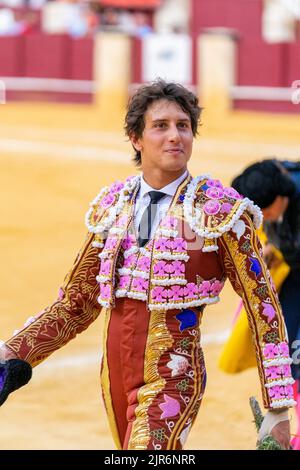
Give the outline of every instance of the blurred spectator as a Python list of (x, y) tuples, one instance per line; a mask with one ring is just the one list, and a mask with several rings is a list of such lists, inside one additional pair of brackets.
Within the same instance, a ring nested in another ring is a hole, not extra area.
[(15, 23), (14, 12), (10, 9), (8, 8), (4, 8), (0, 10), (0, 36), (10, 35), (14, 35), (15, 33)]
[(188, 33), (190, 26), (191, 4), (190, 0), (165, 0), (161, 3), (161, 7), (157, 11), (154, 17), (154, 26), (155, 30), (159, 33), (174, 33), (174, 28), (181, 33)]
[(0, 36), (12, 36), (23, 35), (35, 30), (39, 29), (39, 18), (37, 14), (33, 11), (29, 10), (13, 10), (8, 8), (0, 9)]
[(135, 28), (134, 35), (138, 37), (143, 37), (152, 32), (154, 32), (153, 31), (152, 27), (148, 24), (148, 19), (145, 13), (141, 12), (136, 12), (134, 16), (135, 26)]
[(37, 13), (37, 12), (30, 10), (17, 10), (13, 13), (15, 14), (15, 19), (17, 26), (17, 34), (20, 35), (24, 35), (29, 33), (40, 29), (39, 21), (39, 17)]
[(0, 6), (5, 6), (11, 8), (16, 8), (23, 7), (25, 3), (24, 0), (0, 0)]
[(101, 26), (105, 29), (112, 29), (110, 30), (118, 29), (120, 23), (119, 18), (119, 14), (117, 10), (112, 8), (106, 8), (102, 10), (101, 19)]
[(48, 0), (27, 0), (26, 2), (27, 6), (31, 8), (32, 9), (40, 9), (46, 4)]
[(129, 35), (133, 35), (135, 34), (136, 26), (135, 22), (134, 13), (132, 10), (120, 10), (119, 13), (119, 29), (124, 33)]
[(97, 27), (98, 21), (96, 14), (89, 8), (89, 4), (85, 2), (63, 1), (52, 1), (45, 5), (42, 11), (42, 19), (43, 31), (50, 34), (55, 34), (66, 33), (73, 37), (80, 38), (93, 33)]
[(266, 0), (262, 19), (263, 33), (263, 37), (266, 41), (271, 43), (282, 42), (289, 42), (295, 40), (295, 20), (294, 16), (290, 10), (279, 0)]

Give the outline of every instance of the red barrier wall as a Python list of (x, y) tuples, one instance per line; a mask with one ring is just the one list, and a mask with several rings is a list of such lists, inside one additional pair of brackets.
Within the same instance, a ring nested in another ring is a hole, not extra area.
[(21, 77), (50, 78), (75, 79), (82, 80), (92, 80), (93, 76), (93, 46), (94, 42), (92, 38), (74, 39), (64, 35), (46, 35), (39, 33), (33, 33), (25, 36), (11, 37), (0, 37), (0, 76)]
[(24, 50), (24, 41), (22, 37), (0, 37), (0, 76), (5, 76), (16, 77), (23, 76), (25, 71)]
[(69, 62), (70, 70), (69, 74), (72, 79), (85, 80), (93, 80), (93, 44), (94, 42), (92, 38), (85, 38), (83, 39), (76, 39), (70, 40), (70, 60)]
[(7, 102), (18, 101), (42, 102), (65, 103), (81, 103), (85, 104), (93, 102), (93, 95), (89, 93), (72, 93), (56, 92), (24, 91), (6, 91), (6, 98)]
[(66, 79), (71, 78), (70, 69), (70, 59), (71, 55), (70, 38), (64, 35), (47, 35), (40, 33), (34, 33), (24, 37), (25, 43), (25, 76), (29, 77), (50, 78), (59, 78)]
[(263, 0), (192, 0), (191, 31), (197, 35), (205, 28), (214, 27), (224, 27), (237, 29), (243, 37), (245, 35), (250, 35), (254, 37), (261, 37), (261, 18), (263, 6)]
[[(0, 77), (20, 77), (43, 78), (54, 78), (84, 80), (93, 80), (93, 46), (94, 42), (92, 38), (77, 39), (73, 39), (65, 35), (47, 35), (37, 32), (23, 36), (15, 37), (0, 37)], [(76, 102), (92, 102), (92, 93), (67, 93), (55, 92), (19, 91), (7, 90), (7, 100), (11, 101), (16, 100)]]
[(290, 86), (291, 86), (294, 81), (299, 80), (300, 80), (300, 42), (296, 42), (298, 43), (293, 43), (288, 45), (286, 59), (286, 67), (285, 86), (289, 87)]
[(238, 85), (265, 86), (269, 86), (280, 87), (284, 86), (284, 82), (286, 46), (285, 44), (267, 44), (259, 38), (255, 39), (247, 37), (239, 41), (238, 48)]
[(136, 37), (132, 37), (131, 42), (131, 83), (141, 83), (142, 81), (142, 41), (141, 39)]

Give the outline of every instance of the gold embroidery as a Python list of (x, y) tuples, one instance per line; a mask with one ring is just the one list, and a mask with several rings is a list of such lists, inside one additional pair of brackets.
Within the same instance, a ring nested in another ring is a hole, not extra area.
[[(271, 325), (267, 324), (261, 316), (262, 307), (260, 298), (255, 294), (254, 289), (257, 291), (258, 284), (247, 275), (247, 269), (246, 260), (249, 255), (240, 253), (239, 244), (229, 233), (223, 234), (223, 242), (225, 246), (225, 251), (224, 264), (227, 272), (237, 292), (239, 292), (244, 301), (248, 319), (253, 335), (253, 339), (256, 353), (259, 377), (261, 382), (263, 400), (266, 407), (270, 407), (270, 398), (264, 385), (266, 380), (263, 364), (262, 349), (264, 345), (263, 339), (274, 329)], [(245, 221), (247, 221), (247, 226), (250, 230), (247, 237), (254, 252), (261, 266), (264, 279), (268, 294), (273, 302), (272, 304), (276, 310), (276, 319), (279, 325), (281, 335), (285, 339), (283, 328), (282, 316), (277, 298), (272, 291), (266, 267), (260, 253), (257, 237), (255, 231), (251, 228), (251, 224), (249, 216), (245, 215)], [(278, 326), (274, 328), (278, 332)]]
[[(259, 298), (255, 294), (255, 290), (258, 286), (257, 282), (249, 277), (246, 266), (246, 259), (249, 257), (245, 254), (242, 254), (239, 249), (239, 243), (228, 233), (223, 234), (226, 244), (229, 250), (231, 257), (229, 258), (225, 254), (225, 263), (234, 263), (236, 272), (239, 277), (241, 286), (240, 287), (240, 291), (242, 295), (247, 301), (251, 306), (251, 311), (255, 319), (255, 323), (253, 323), (253, 328), (258, 328), (262, 336), (266, 333), (271, 329), (269, 325), (261, 318), (259, 311), (259, 307), (261, 302)], [(242, 285), (244, 289), (244, 293), (241, 287)]]
[(55, 301), (52, 305), (46, 308), (42, 314), (38, 316), (34, 322), (7, 341), (7, 346), (11, 348), (20, 358), (26, 360), (34, 367), (44, 360), (55, 351), (67, 343), (79, 333), (88, 327), (98, 316), (101, 310), (97, 300), (99, 288), (96, 282), (96, 276), (99, 269), (99, 265), (98, 250), (92, 247), (93, 235), (89, 235), (82, 249), (76, 258), (74, 265), (65, 278), (63, 287), (64, 297), (60, 300)]
[(201, 371), (199, 371), (199, 367), (198, 359), (200, 355), (199, 352), (199, 330), (197, 330), (195, 337), (192, 343), (192, 349), (191, 354), (194, 386), (193, 389), (193, 395), (190, 402), (178, 420), (173, 430), (167, 446), (167, 450), (176, 450), (177, 446), (177, 441), (182, 431), (189, 421), (191, 427), (197, 415), (199, 409), (202, 396), (199, 397), (202, 386), (202, 382)]
[(144, 370), (144, 377), (145, 385), (140, 388), (138, 392), (138, 405), (135, 411), (136, 418), (133, 425), (128, 445), (128, 450), (146, 450), (150, 439), (150, 429), (148, 419), (148, 410), (156, 395), (163, 390), (166, 380), (160, 377), (158, 370), (158, 365), (160, 358), (165, 351), (172, 346), (174, 341), (166, 325), (165, 312), (161, 311), (152, 311), (148, 330), (149, 332), (145, 351)]
[(121, 443), (116, 422), (115, 415), (111, 398), (110, 390), (110, 386), (109, 371), (107, 359), (107, 336), (108, 330), (111, 314), (111, 310), (107, 310), (105, 317), (104, 333), (103, 342), (103, 356), (102, 360), (101, 381), (104, 399), (107, 415), (113, 439), (118, 450), (122, 450), (122, 443)]
[(286, 341), (287, 339), (286, 337), (285, 326), (282, 313), (279, 302), (278, 296), (274, 293), (270, 283), (271, 274), (267, 268), (265, 263), (262, 258), (257, 244), (258, 242), (258, 237), (254, 236), (253, 244), (255, 247), (255, 251), (257, 254), (260, 264), (262, 267), (264, 277), (266, 281), (266, 285), (267, 291), (269, 295), (273, 302), (273, 306), (276, 307), (276, 313), (278, 324), (278, 341)]

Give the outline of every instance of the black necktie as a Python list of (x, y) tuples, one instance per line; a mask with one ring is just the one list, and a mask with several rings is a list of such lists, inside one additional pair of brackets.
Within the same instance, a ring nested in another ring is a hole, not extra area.
[(160, 199), (166, 195), (165, 193), (158, 191), (150, 191), (148, 193), (150, 197), (150, 202), (144, 211), (139, 225), (138, 232), (138, 242), (141, 247), (145, 245), (149, 241), (150, 237), (151, 229), (157, 210), (157, 203)]

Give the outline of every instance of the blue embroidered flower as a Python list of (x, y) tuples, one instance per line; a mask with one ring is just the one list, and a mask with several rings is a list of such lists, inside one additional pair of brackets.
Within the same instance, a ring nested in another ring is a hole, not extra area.
[(201, 189), (204, 191), (206, 191), (209, 187), (206, 183), (205, 184), (201, 186)]
[(179, 198), (180, 201), (183, 202), (185, 198), (185, 195), (180, 195)]
[(197, 323), (197, 316), (195, 312), (189, 309), (185, 309), (180, 312), (180, 313), (176, 315), (176, 319), (180, 322), (180, 326), (179, 328), (180, 332), (188, 328), (194, 327)]
[(256, 277), (262, 272), (262, 269), (260, 264), (258, 260), (254, 258), (250, 257), (251, 265), (250, 270), (255, 273)]

